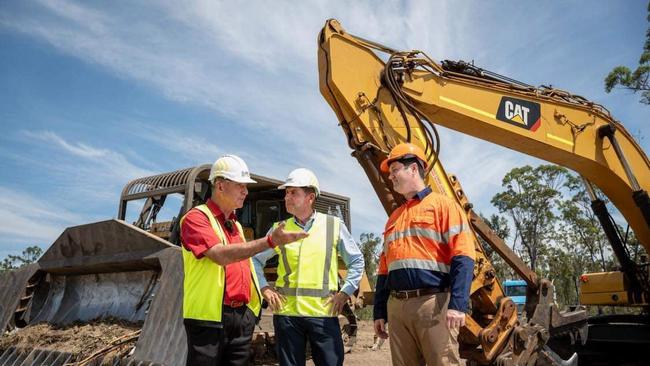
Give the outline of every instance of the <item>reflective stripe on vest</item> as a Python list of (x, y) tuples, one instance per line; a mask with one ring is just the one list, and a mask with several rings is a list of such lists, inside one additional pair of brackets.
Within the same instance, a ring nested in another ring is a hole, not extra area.
[(431, 193), (419, 201), (411, 201), (404, 204), (397, 209), (388, 220), (384, 234), (384, 246), (383, 261), (380, 261), (379, 273), (386, 273), (393, 270), (408, 269), (418, 269), (429, 270), (442, 273), (449, 273), (452, 257), (459, 254), (474, 258), (474, 249), (471, 234), (471, 229), (461, 208), (453, 200), (435, 193)]
[[(329, 312), (330, 306), (325, 305), (327, 298), (338, 290), (338, 262), (336, 245), (339, 240), (339, 227), (340, 223), (335, 217), (323, 214), (316, 213), (308, 237), (298, 242), (291, 243), (276, 249), (280, 257), (280, 262), (278, 268), (278, 279), (275, 284), (279, 292), (284, 295), (287, 299), (282, 309), (276, 314), (299, 316), (311, 316), (318, 317), (331, 316)], [(295, 222), (295, 217), (286, 222), (285, 230), (292, 231), (301, 229)]]
[(465, 225), (461, 224), (450, 228), (449, 230), (443, 233), (434, 230), (416, 227), (408, 228), (403, 231), (397, 231), (392, 233), (386, 237), (386, 245), (388, 245), (393, 242), (393, 241), (411, 236), (417, 236), (431, 239), (441, 244), (448, 244), (450, 238), (462, 232), (466, 229)]
[[(222, 318), (222, 310), (225, 287), (225, 268), (205, 256), (198, 260), (192, 252), (182, 247), (184, 270), (184, 284), (183, 315), (184, 319), (191, 319), (220, 322)], [(251, 291), (250, 302), (246, 305), (258, 317), (261, 310), (261, 295), (257, 278), (251, 258), (248, 259), (251, 272)], [(195, 207), (206, 215), (222, 246), (227, 244), (227, 238), (221, 226), (215, 218), (206, 204)], [(236, 222), (240, 237), (244, 238), (243, 230), (240, 224)], [(185, 217), (180, 220), (182, 226)]]
[(421, 259), (402, 259), (392, 261), (388, 266), (388, 271), (407, 268), (422, 269), (431, 270), (445, 273), (449, 273), (450, 266), (444, 263), (438, 262), (433, 260)]

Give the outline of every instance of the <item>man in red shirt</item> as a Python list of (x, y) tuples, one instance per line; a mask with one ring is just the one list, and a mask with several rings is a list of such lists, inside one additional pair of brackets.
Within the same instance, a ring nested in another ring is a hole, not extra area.
[(282, 224), (265, 238), (246, 242), (241, 227), (236, 218), (235, 210), (242, 207), (248, 192), (246, 183), (254, 183), (244, 161), (235, 155), (225, 155), (217, 160), (211, 169), (209, 178), (213, 185), (212, 196), (206, 203), (190, 210), (181, 220), (181, 237), (184, 266), (184, 285), (183, 314), (188, 346), (187, 365), (248, 365), (251, 340), (256, 320), (261, 310), (261, 295), (250, 257), (268, 248), (300, 240), (309, 234), (303, 232), (286, 232)]

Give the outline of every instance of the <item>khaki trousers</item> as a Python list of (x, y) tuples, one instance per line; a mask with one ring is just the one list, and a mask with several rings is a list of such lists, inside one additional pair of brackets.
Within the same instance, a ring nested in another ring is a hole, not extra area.
[(389, 338), (391, 350), (392, 363), (396, 366), (403, 366), (426, 365), (430, 366), (441, 365), (464, 365), (459, 356), (459, 348), (457, 338), (459, 333), (457, 329), (450, 331), (446, 324), (446, 313), (450, 294), (446, 292), (402, 300), (390, 296), (388, 302), (388, 308)]

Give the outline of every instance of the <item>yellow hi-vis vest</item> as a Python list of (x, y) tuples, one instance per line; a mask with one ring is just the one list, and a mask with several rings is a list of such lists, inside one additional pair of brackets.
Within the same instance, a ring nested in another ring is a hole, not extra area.
[[(338, 269), (337, 246), (339, 239), (339, 229), (340, 221), (331, 216), (320, 213), (316, 213), (307, 238), (275, 248), (279, 255), (279, 262), (277, 270), (278, 277), (275, 283), (277, 290), (286, 297), (286, 302), (280, 311), (275, 313), (279, 315), (317, 317), (330, 317), (331, 304), (325, 305), (329, 297), (338, 290)], [(298, 231), (302, 229), (295, 223), (295, 217), (286, 221), (285, 231)]]
[[(200, 259), (196, 258), (193, 253), (182, 246), (184, 269), (184, 282), (183, 315), (184, 319), (192, 319), (205, 321), (222, 322), (222, 309), (225, 287), (225, 268), (205, 256)], [(246, 305), (258, 317), (261, 310), (261, 295), (255, 270), (251, 258), (248, 259), (251, 271), (251, 293), (250, 302)], [(227, 245), (226, 235), (206, 204), (195, 207), (207, 216), (222, 245)], [(235, 222), (241, 238), (245, 238), (240, 224)], [(185, 217), (181, 220), (181, 226)]]

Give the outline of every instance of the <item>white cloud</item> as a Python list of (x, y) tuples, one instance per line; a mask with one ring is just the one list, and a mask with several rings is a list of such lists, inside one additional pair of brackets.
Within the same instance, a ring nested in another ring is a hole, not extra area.
[[(118, 10), (93, 8), (63, 1), (42, 2), (51, 13), (46, 22), (32, 23), (19, 19), (8, 22), (11, 27), (45, 40), (64, 52), (103, 66), (121, 76), (149, 84), (173, 100), (206, 105), (243, 126), (242, 134), (259, 135), (264, 137), (237, 137), (241, 140), (259, 141), (258, 145), (239, 149), (239, 153), (250, 162), (251, 169), (279, 178), (296, 163), (318, 171), (328, 190), (352, 197), (355, 229), (381, 231), (386, 215), (356, 160), (349, 156), (349, 149), (332, 113), (318, 93), (316, 54), (316, 36), (328, 17), (338, 17), (349, 31), (394, 47), (424, 48), (433, 56), (447, 54), (451, 48), (455, 54), (462, 54), (461, 32), (470, 21), (469, 7), (456, 3), (404, 3), (393, 1), (378, 6), (373, 2), (251, 2), (244, 4), (228, 2), (194, 1), (180, 8), (176, 2), (164, 2), (147, 10), (163, 17), (149, 17), (136, 24), (125, 24), (132, 19)], [(189, 135), (173, 129), (166, 130), (155, 127), (155, 133), (144, 132), (143, 137), (196, 163), (205, 161), (205, 156), (221, 155), (223, 148), (196, 135)], [(473, 168), (482, 178), (464, 183), (467, 191), (484, 192), (486, 185), (482, 184), (500, 171), (490, 164), (491, 169), (480, 165)], [(72, 153), (94, 153), (84, 145), (66, 145), (52, 136), (46, 136)], [(465, 150), (469, 156), (475, 149), (471, 146), (453, 150), (456, 158)], [(453, 166), (462, 166), (467, 161), (459, 160)], [(228, 128), (220, 124), (215, 130)], [(226, 142), (230, 149), (238, 149)]]
[[(189, 134), (181, 130), (169, 128), (148, 126), (139, 122), (130, 132), (144, 141), (154, 143), (158, 149), (163, 149), (174, 153), (178, 158), (179, 154), (182, 158), (177, 160), (185, 160), (192, 164), (196, 165), (206, 163), (210, 163), (220, 156), (227, 152), (215, 143), (208, 140), (208, 138), (197, 134)], [(214, 131), (218, 134), (216, 127)]]
[[(145, 121), (136, 132), (168, 153), (170, 165), (208, 162), (225, 152), (234, 152), (245, 158), (254, 172), (281, 179), (294, 165), (309, 166), (317, 172), (327, 190), (352, 197), (354, 230), (381, 231), (385, 215), (358, 163), (351, 157), (342, 132), (334, 115), (318, 92), (316, 36), (327, 18), (336, 17), (349, 32), (397, 48), (417, 48), (425, 51), (435, 59), (456, 58), (475, 59), (495, 66), (497, 72), (529, 76), (534, 79), (553, 78), (589, 85), (586, 80), (570, 79), (575, 69), (558, 67), (571, 54), (572, 43), (562, 43), (564, 29), (546, 26), (559, 19), (573, 25), (572, 16), (584, 6), (572, 7), (558, 16), (543, 4), (477, 3), (450, 1), (375, 2), (371, 1), (308, 1), (236, 2), (201, 0), (187, 2), (163, 1), (125, 6), (109, 3), (105, 5), (82, 2), (41, 0), (34, 11), (8, 14), (0, 10), (0, 25), (43, 41), (63, 53), (95, 65), (127, 81), (134, 81), (175, 102), (210, 108), (220, 122), (206, 121), (205, 131), (185, 131), (183, 125), (146, 127)], [(71, 174), (70, 191), (88, 193), (111, 203), (117, 200), (115, 188), (96, 192), (106, 182), (115, 187), (135, 177), (158, 173), (154, 167), (143, 168), (135, 164), (122, 153), (124, 146), (95, 147), (85, 142), (73, 142), (50, 130), (25, 133), (32, 140), (50, 142), (63, 155), (76, 158), (61, 166), (49, 167), (60, 175)], [(490, 198), (500, 187), (500, 178), (512, 167), (540, 161), (467, 137), (445, 132), (442, 143), (442, 158), (447, 171), (457, 174), (470, 199), (485, 210)], [(590, 75), (596, 66), (583, 65), (585, 74)]]
[(536, 166), (543, 161), (478, 139), (439, 127), (442, 142), (441, 155), (441, 160), (448, 174), (453, 173), (458, 177), (463, 188), (470, 200), (479, 199), (486, 196), (488, 201), (495, 192), (501, 188), (501, 180), (508, 171), (514, 167), (526, 165)]
[[(136, 166), (121, 154), (109, 149), (95, 147), (83, 142), (72, 142), (51, 131), (23, 131), (18, 135), (23, 138), (29, 147), (24, 151), (29, 151), (36, 147), (38, 154), (20, 161), (36, 168), (37, 174), (25, 181), (30, 186), (34, 184), (39, 187), (32, 192), (0, 186), (0, 245), (0, 253), (11, 254), (19, 253), (21, 248), (31, 245), (38, 245), (45, 249), (61, 234), (66, 227), (80, 225), (100, 219), (115, 217), (115, 213), (98, 215), (97, 207), (105, 207), (116, 208), (121, 188), (129, 179), (155, 174), (152, 171)], [(9, 154), (10, 159), (15, 157)]]
[(43, 142), (53, 143), (50, 147), (62, 149), (61, 150), (81, 160), (76, 159), (67, 164), (63, 164), (57, 163), (55, 169), (70, 173), (72, 175), (80, 177), (84, 176), (98, 181), (101, 180), (104, 184), (112, 182), (121, 184), (125, 183), (125, 179), (131, 179), (156, 174), (150, 170), (139, 167), (131, 163), (120, 153), (107, 149), (98, 149), (81, 142), (71, 143), (67, 141), (54, 132), (48, 131), (22, 131), (24, 136), (34, 140), (39, 140)]
[(65, 227), (82, 223), (82, 217), (61, 207), (56, 207), (51, 204), (43, 197), (34, 196), (28, 193), (0, 186), (0, 223), (0, 235), (4, 237), (15, 237), (24, 240), (32, 240), (36, 244), (49, 244), (55, 240)]
[(105, 157), (111, 153), (107, 150), (102, 150), (93, 148), (82, 143), (78, 143), (74, 145), (69, 143), (53, 132), (47, 131), (36, 132), (28, 131), (23, 131), (26, 136), (47, 142), (52, 142), (61, 147), (68, 152), (79, 157), (87, 159), (93, 159), (103, 157)]

